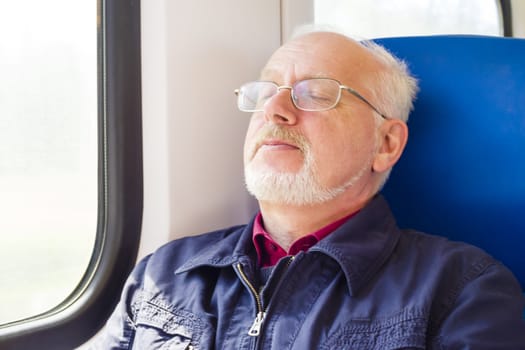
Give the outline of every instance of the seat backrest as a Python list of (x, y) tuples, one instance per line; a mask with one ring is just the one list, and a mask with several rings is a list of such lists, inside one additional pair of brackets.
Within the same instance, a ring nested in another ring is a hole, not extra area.
[(383, 191), (389, 201), (401, 227), (409, 227), (473, 244), (485, 250), (512, 270), (525, 290), (525, 39), (470, 36), (429, 36), (380, 39), (376, 41), (407, 62), (411, 71), (420, 80), (420, 92), (408, 123), (410, 132), (407, 147)]

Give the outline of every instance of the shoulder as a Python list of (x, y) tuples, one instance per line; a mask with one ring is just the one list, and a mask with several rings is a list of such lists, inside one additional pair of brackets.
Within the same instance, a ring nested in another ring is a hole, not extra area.
[(451, 304), (456, 296), (461, 293), (467, 285), (477, 279), (492, 274), (503, 275), (513, 283), (519, 286), (511, 272), (499, 261), (482, 249), (464, 242), (450, 240), (445, 237), (428, 234), (416, 231), (403, 231), (399, 243), (398, 251), (408, 260), (404, 262), (417, 266), (416, 270), (421, 273), (421, 278), (439, 290), (440, 294), (444, 293), (448, 295), (448, 300)]
[[(518, 283), (510, 271), (500, 262), (483, 250), (472, 245), (462, 242), (452, 241), (444, 237), (432, 235), (416, 231), (406, 230), (401, 235), (397, 246), (392, 256), (392, 264), (398, 276), (422, 287), (420, 291), (426, 295), (431, 295), (435, 298), (440, 299), (442, 310), (452, 307), (462, 293), (466, 291), (468, 286), (483, 280), (504, 280), (515, 288), (518, 293), (520, 289)], [(496, 282), (490, 287), (494, 289), (499, 288)]]
[(193, 258), (212, 246), (218, 248), (233, 249), (232, 243), (236, 243), (246, 227), (246, 225), (238, 225), (201, 234), (184, 237), (171, 241), (162, 246), (145, 259), (149, 269), (158, 267), (164, 270), (169, 269), (173, 271), (190, 259)]
[(213, 244), (221, 241), (233, 235), (234, 236), (241, 234), (246, 225), (238, 225), (205, 233), (179, 238), (169, 242), (157, 249), (152, 255), (159, 257), (170, 256), (174, 253), (185, 255), (191, 255)]
[(453, 266), (454, 268), (463, 267), (469, 269), (477, 269), (481, 270), (489, 265), (498, 264), (498, 261), (483, 250), (473, 245), (463, 242), (449, 240), (448, 238), (434, 235), (412, 230), (403, 230), (400, 239), (398, 248), (407, 256), (414, 256), (414, 258), (433, 263), (437, 263), (436, 268), (439, 266)]
[(124, 287), (123, 294), (127, 305), (139, 303), (144, 294), (151, 294), (158, 290), (159, 286), (173, 285), (176, 276), (175, 271), (192, 259), (210, 250), (214, 253), (220, 250), (233, 250), (233, 246), (230, 242), (237, 242), (244, 231), (246, 226), (235, 226), (202, 234), (180, 238), (172, 241), (162, 246), (152, 253), (146, 256), (139, 261), (128, 278)]
[[(516, 340), (517, 334), (522, 340), (525, 330), (522, 315), (524, 300), (520, 285), (510, 270), (496, 259), (483, 250), (467, 243), (452, 241), (446, 238), (413, 231), (404, 231), (400, 239), (398, 249), (404, 267), (413, 266), (410, 270), (418, 281), (425, 295), (431, 295), (433, 299), (431, 314), (433, 321), (429, 331), (434, 334), (439, 333), (444, 343), (462, 342), (462, 338), (469, 336), (465, 325), (471, 324), (470, 332), (480, 339), (484, 338), (488, 345), (493, 341), (505, 342), (505, 337)], [(490, 325), (483, 334), (483, 324)], [(479, 325), (478, 329), (472, 325)]]

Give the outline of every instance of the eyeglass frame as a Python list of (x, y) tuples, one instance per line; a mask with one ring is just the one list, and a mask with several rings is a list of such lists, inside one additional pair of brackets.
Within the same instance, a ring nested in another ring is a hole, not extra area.
[[(379, 111), (375, 106), (359, 93), (355, 90), (348, 86), (341, 84), (338, 80), (331, 78), (317, 77), (315, 78), (309, 78), (296, 81), (292, 86), (287, 85), (283, 85), (279, 86), (278, 84), (272, 81), (258, 80), (250, 82), (243, 84), (244, 85), (251, 83), (261, 82), (270, 83), (274, 85), (277, 89), (277, 92), (268, 99), (272, 98), (277, 95), (277, 93), (284, 89), (290, 90), (290, 97), (294, 107), (300, 110), (310, 112), (319, 112), (328, 110), (332, 109), (336, 107), (340, 101), (342, 95), (341, 90), (347, 91), (359, 99), (366, 104), (371, 108), (384, 119), (390, 119)], [(307, 109), (297, 106), (296, 102), (293, 97), (294, 86), (298, 85), (296, 84), (310, 80), (329, 80), (334, 82), (339, 85), (339, 92), (337, 98), (332, 106), (320, 109)], [(241, 109), (237, 102), (239, 110), (252, 113), (264, 111), (264, 109), (249, 109), (251, 110)], [(233, 91), (238, 97), (240, 93), (240, 88)]]

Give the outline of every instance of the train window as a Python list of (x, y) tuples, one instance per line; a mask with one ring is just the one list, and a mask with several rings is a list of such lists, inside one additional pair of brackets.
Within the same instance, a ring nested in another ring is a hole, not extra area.
[(97, 221), (97, 65), (96, 6), (94, 1), (73, 2), (68, 0), (41, 1), (35, 0), (21, 2), (4, 0), (0, 14), (0, 35), (2, 43), (2, 54), (0, 58), (0, 104), (2, 111), (0, 124), (0, 227), (0, 325), (42, 313), (59, 304), (73, 291), (87, 268), (94, 245)]
[(367, 1), (355, 0), (314, 0), (314, 15), (316, 23), (333, 25), (360, 38), (370, 38), (438, 34), (458, 34), (503, 35), (503, 29), (498, 0), (441, 0), (437, 1), (429, 0), (400, 0), (396, 1), (386, 0)]
[(68, 0), (30, 0), (22, 2), (0, 0), (0, 37), (2, 41), (0, 99), (2, 114), (0, 124), (0, 292), (0, 349), (71, 349), (84, 342), (100, 329), (117, 302), (124, 282), (136, 261), (141, 227), (143, 198), (142, 155), (142, 124), (140, 22), (140, 0), (117, 1), (99, 0), (76, 2)]

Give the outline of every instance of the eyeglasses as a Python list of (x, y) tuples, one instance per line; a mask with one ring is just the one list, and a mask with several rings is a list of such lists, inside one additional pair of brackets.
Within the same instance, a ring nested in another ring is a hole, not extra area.
[(347, 91), (365, 103), (383, 118), (388, 119), (373, 105), (361, 95), (350, 87), (340, 84), (337, 80), (329, 78), (312, 78), (295, 82), (292, 86), (280, 86), (273, 82), (269, 81), (255, 81), (246, 83), (236, 90), (238, 108), (242, 111), (247, 112), (256, 112), (263, 111), (265, 103), (283, 89), (290, 89), (292, 102), (297, 109), (305, 111), (325, 111), (334, 108), (340, 101), (342, 90)]

